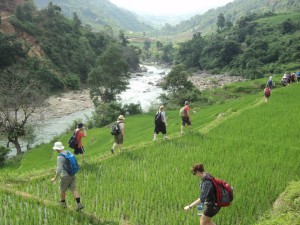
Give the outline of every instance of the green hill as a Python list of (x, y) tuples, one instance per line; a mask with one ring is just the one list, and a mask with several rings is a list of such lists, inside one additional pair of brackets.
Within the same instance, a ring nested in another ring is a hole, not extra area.
[[(126, 117), (126, 136), (124, 153), (111, 155), (110, 150), (113, 141), (108, 128), (94, 129), (88, 131), (88, 136), (84, 141), (87, 162), (81, 165), (81, 170), (77, 176), (77, 184), (85, 208), (82, 213), (77, 213), (73, 210), (74, 202), (69, 192), (67, 199), (69, 207), (66, 211), (57, 210), (59, 199), (58, 183), (51, 185), (50, 178), (54, 175), (57, 154), (51, 150), (53, 143), (43, 145), (24, 154), (19, 165), (12, 164), (0, 170), (1, 183), (0, 188), (2, 206), (0, 210), (1, 217), (0, 223), (23, 224), (144, 224), (198, 224), (199, 220), (196, 210), (186, 213), (182, 208), (188, 203), (194, 200), (199, 195), (198, 184), (199, 180), (190, 173), (191, 166), (197, 162), (202, 162), (210, 173), (227, 181), (234, 186), (235, 198), (232, 206), (222, 209), (215, 219), (216, 224), (228, 225), (237, 224), (243, 225), (254, 224), (271, 209), (274, 202), (291, 181), (299, 181), (299, 143), (297, 139), (297, 133), (300, 123), (296, 116), (300, 106), (296, 96), (300, 94), (300, 83), (273, 90), (269, 103), (263, 102), (262, 93), (250, 95), (222, 104), (201, 108), (192, 108), (193, 131), (179, 136), (180, 122), (177, 111), (167, 111), (169, 140), (153, 142), (153, 114), (148, 114)], [(70, 134), (66, 134), (54, 141), (60, 140), (66, 144)], [(295, 224), (292, 217), (286, 224)]]
[[(107, 0), (88, 0), (90, 1), (82, 0), (66, 0), (62, 1), (58, 0), (52, 0), (51, 2), (56, 5), (60, 6), (64, 14), (65, 15), (72, 18), (75, 11), (84, 24), (89, 24), (94, 28), (98, 30), (108, 26), (117, 31), (121, 29), (128, 31), (141, 32), (150, 31), (154, 29), (152, 27), (138, 20), (136, 16), (131, 12), (127, 10), (118, 7)], [(34, 0), (39, 9), (46, 8), (50, 1), (46, 0)]]
[(218, 15), (222, 13), (225, 17), (225, 21), (229, 22), (233, 24), (239, 20), (240, 18), (248, 16), (252, 14), (263, 14), (276, 13), (274, 14), (283, 13), (288, 13), (299, 12), (300, 8), (300, 2), (293, 0), (236, 0), (230, 3), (229, 3), (224, 6), (209, 10), (203, 14), (194, 16), (188, 20), (183, 21), (175, 26), (167, 25), (161, 29), (164, 34), (173, 34), (185, 32), (192, 33), (196, 32), (200, 32), (206, 34), (217, 31), (217, 25)]

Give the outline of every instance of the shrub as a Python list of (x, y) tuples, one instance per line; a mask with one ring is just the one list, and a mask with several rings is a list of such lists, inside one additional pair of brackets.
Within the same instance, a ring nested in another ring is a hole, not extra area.
[(65, 86), (67, 88), (73, 90), (79, 90), (80, 86), (80, 80), (78, 76), (74, 74), (70, 73), (68, 74), (67, 74), (64, 80)]
[(121, 104), (116, 102), (111, 102), (109, 103), (100, 103), (98, 107), (96, 109), (92, 116), (94, 127), (102, 127), (116, 120), (119, 115), (121, 114), (125, 114), (125, 112), (123, 109)]
[(125, 104), (123, 107), (123, 111), (125, 111), (127, 115), (128, 114), (133, 115), (137, 114), (141, 114), (142, 113), (142, 109), (140, 103), (134, 104), (135, 103), (131, 103), (129, 104)]
[(9, 152), (11, 151), (10, 149), (3, 146), (0, 146), (0, 166), (1, 168), (4, 164)]

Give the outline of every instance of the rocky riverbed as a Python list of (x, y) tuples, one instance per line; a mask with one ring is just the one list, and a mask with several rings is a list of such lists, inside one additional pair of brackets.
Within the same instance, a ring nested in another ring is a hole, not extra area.
[[(31, 121), (42, 120), (46, 120), (55, 118), (59, 118), (63, 116), (71, 114), (75, 112), (84, 110), (89, 108), (93, 108), (93, 104), (89, 96), (89, 91), (86, 89), (81, 91), (71, 91), (63, 93), (59, 95), (52, 96), (48, 98), (44, 107), (38, 108), (31, 119)], [(204, 71), (200, 71), (202, 72), (193, 73), (193, 75), (189, 77), (189, 80), (200, 90), (208, 89), (213, 88), (220, 87), (226, 84), (236, 82), (242, 82), (246, 80), (241, 77), (225, 75), (213, 75)], [(153, 85), (157, 85), (154, 82)]]

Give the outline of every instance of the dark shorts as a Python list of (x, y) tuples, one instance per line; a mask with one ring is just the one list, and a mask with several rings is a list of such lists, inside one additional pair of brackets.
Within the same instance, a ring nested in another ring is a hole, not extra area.
[(187, 125), (191, 125), (191, 122), (189, 117), (182, 117), (182, 126), (185, 126), (187, 123)]
[(208, 217), (212, 218), (214, 216), (220, 211), (221, 207), (217, 206), (214, 204), (204, 204), (203, 214)]
[(154, 133), (159, 134), (161, 131), (162, 134), (166, 134), (166, 124), (165, 123), (161, 123), (163, 124), (155, 125)]
[(85, 152), (84, 149), (83, 145), (81, 148), (78, 148), (74, 149), (74, 153), (75, 155), (82, 154)]
[(60, 188), (61, 192), (64, 192), (68, 190), (69, 188), (72, 192), (76, 190), (76, 180), (75, 176), (63, 176), (62, 178), (61, 176), (60, 183)]
[(119, 144), (123, 144), (123, 136), (120, 132), (120, 134), (114, 136), (114, 143)]

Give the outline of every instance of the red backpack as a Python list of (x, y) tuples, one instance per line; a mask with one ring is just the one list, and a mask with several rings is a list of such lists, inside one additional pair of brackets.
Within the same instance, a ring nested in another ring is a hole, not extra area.
[(270, 96), (270, 88), (268, 86), (265, 90), (265, 96), (268, 97)]
[(206, 179), (211, 180), (216, 190), (216, 202), (217, 206), (222, 207), (230, 206), (230, 205), (233, 200), (233, 189), (226, 181), (215, 178), (214, 177), (210, 175), (210, 176), (211, 177)]

